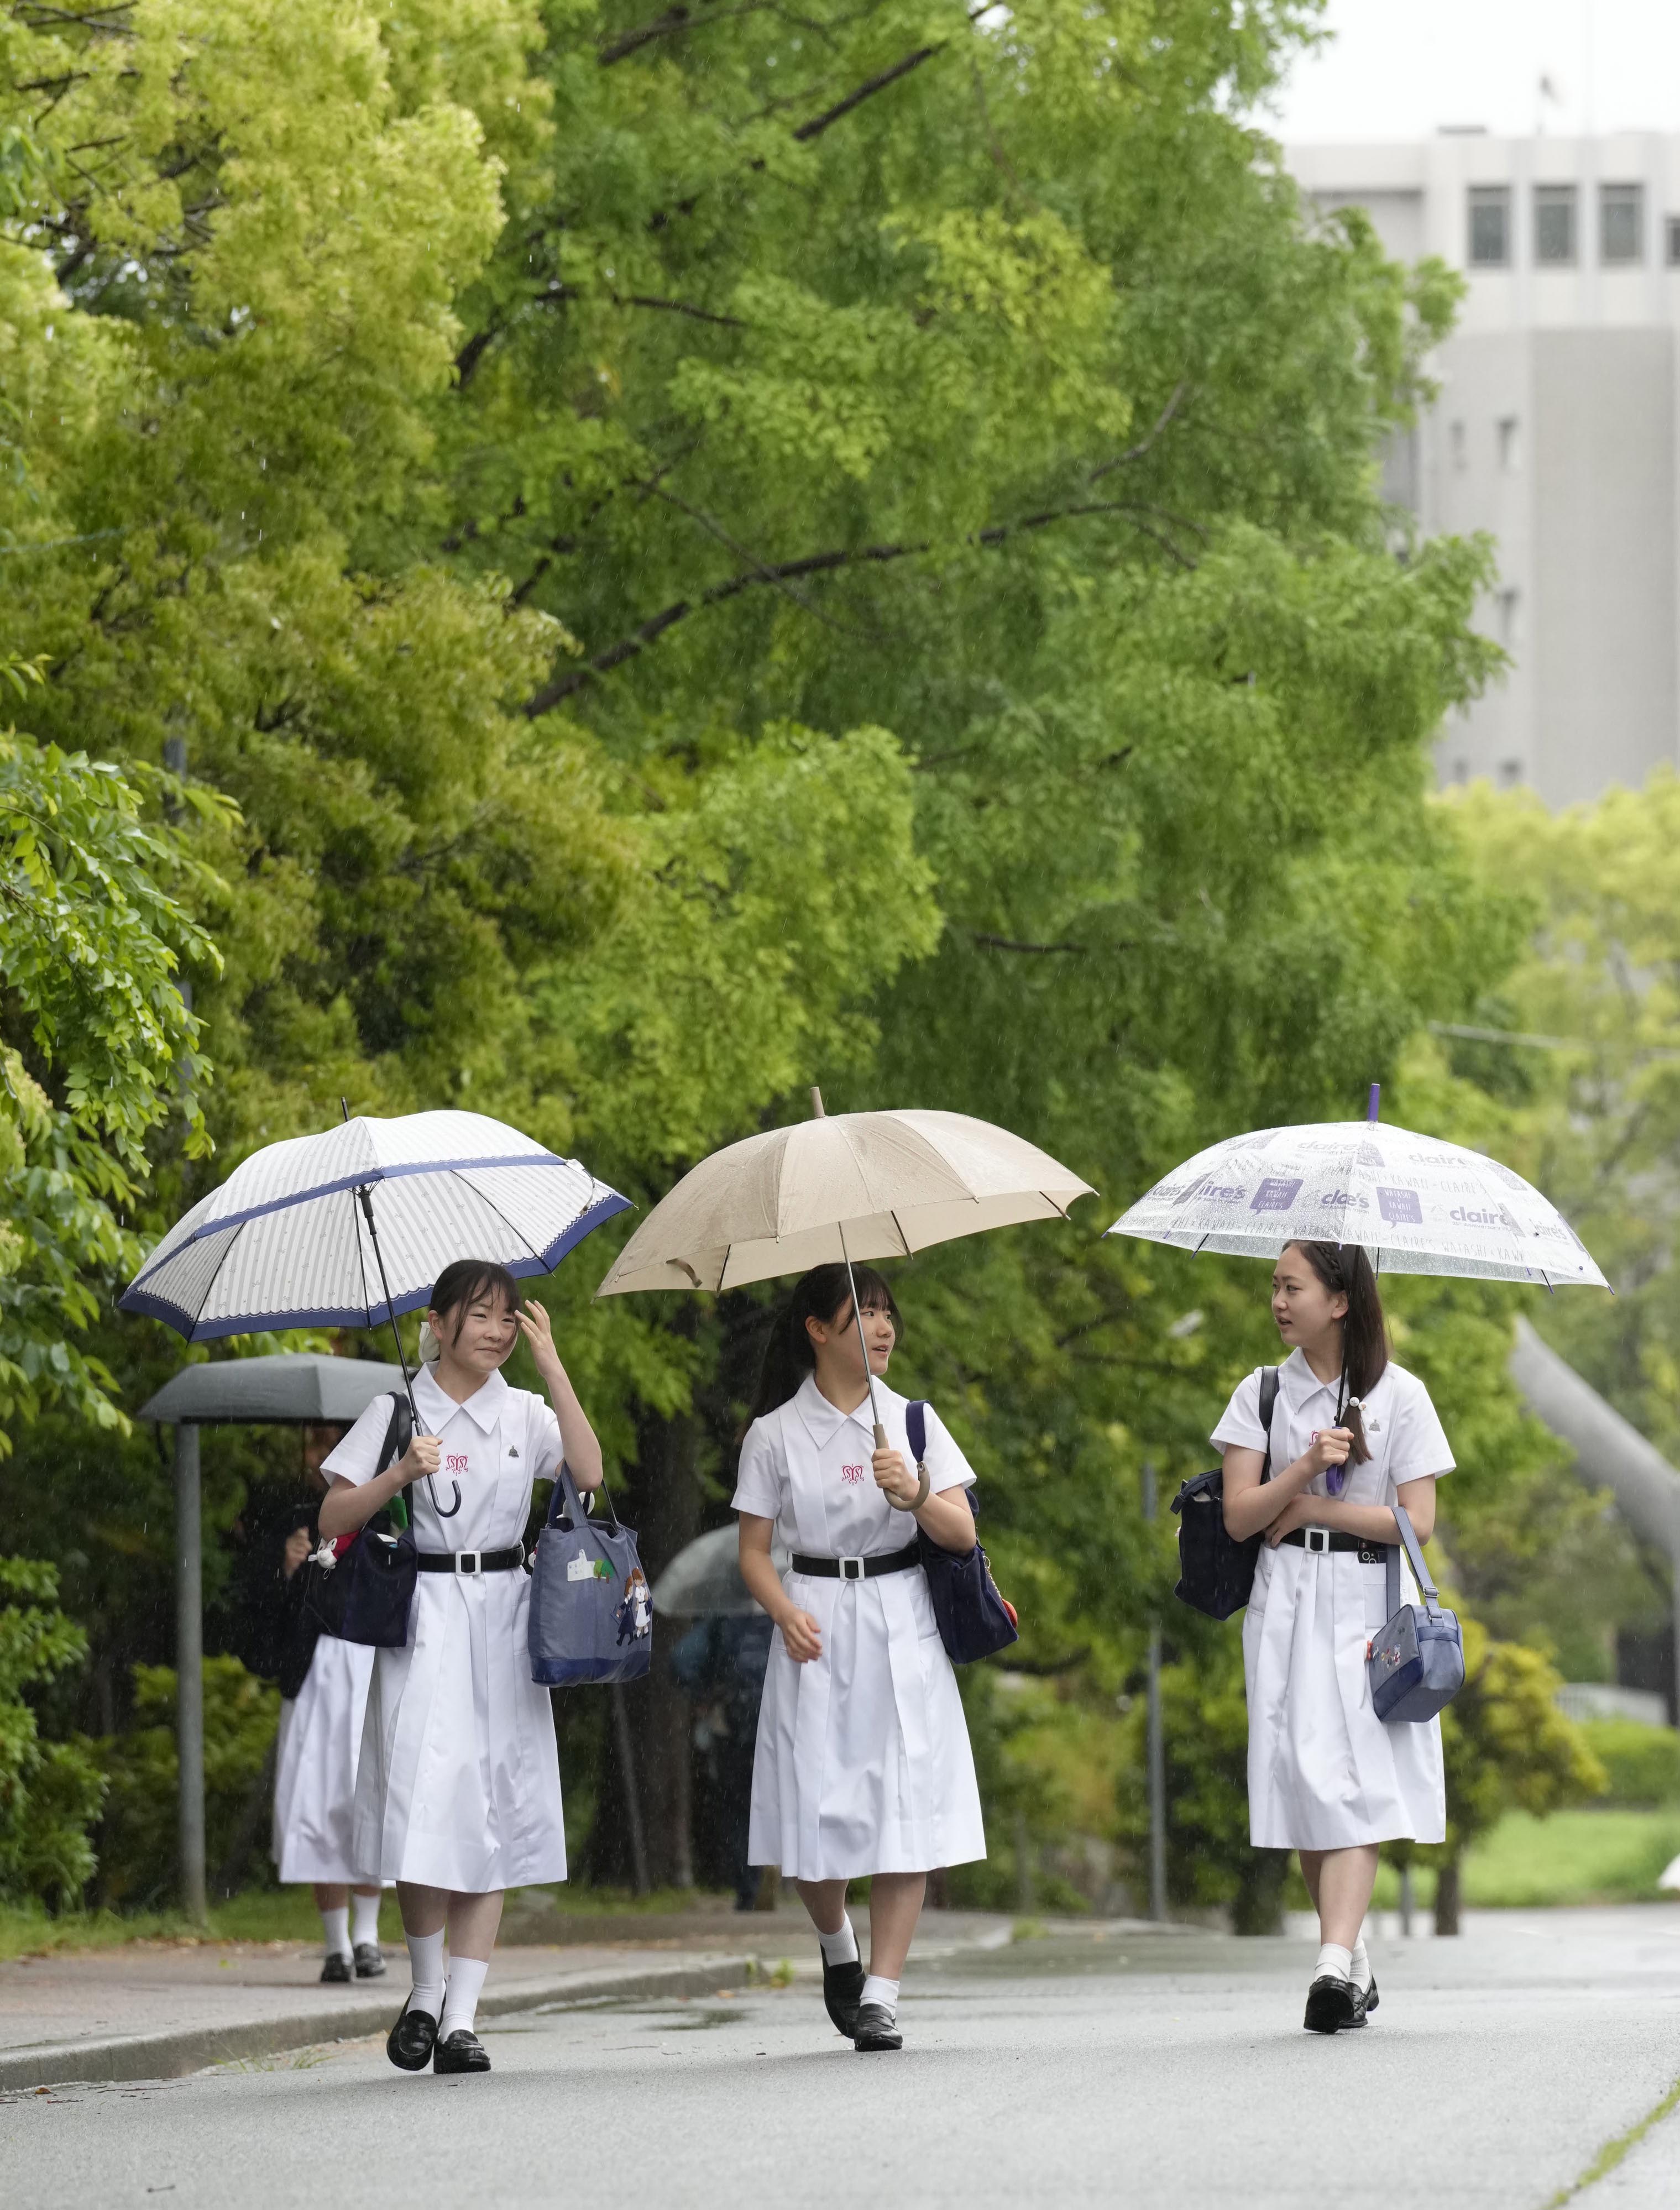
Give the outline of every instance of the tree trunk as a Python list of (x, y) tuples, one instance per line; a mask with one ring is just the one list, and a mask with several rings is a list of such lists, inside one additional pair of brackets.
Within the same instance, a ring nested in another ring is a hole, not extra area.
[(1441, 1863), (1438, 1873), (1435, 1909), (1435, 1931), (1437, 1935), (1460, 1935), (1461, 1887), (1461, 1857), (1456, 1854)]
[(1276, 1935), (1283, 1931), (1283, 1901), (1290, 1860), (1288, 1851), (1250, 1849), (1240, 1873), (1238, 1888), (1232, 1904), (1232, 1931), (1240, 1935)]

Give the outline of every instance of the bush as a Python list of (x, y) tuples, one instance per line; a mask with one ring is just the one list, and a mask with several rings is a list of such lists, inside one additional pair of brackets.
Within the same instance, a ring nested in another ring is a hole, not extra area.
[(1609, 1778), (1606, 1802), (1617, 1806), (1655, 1808), (1680, 1803), (1680, 1735), (1668, 1726), (1651, 1726), (1629, 1719), (1607, 1718), (1582, 1723), (1580, 1730)]
[[(101, 1744), (111, 1787), (100, 1839), (100, 1894), (105, 1904), (127, 1908), (150, 1906), (173, 1894), (178, 1884), (178, 1757), (176, 1738), (176, 1673), (169, 1667), (136, 1666), (133, 1730)], [(259, 1844), (265, 1838), (271, 1757), (279, 1719), (279, 1692), (256, 1678), (233, 1657), (203, 1660), (206, 1857), (213, 1881), (220, 1872), (225, 1887), (251, 1874), (263, 1881), (268, 1860)]]
[(105, 1783), (88, 1745), (80, 1740), (42, 1744), (34, 1712), (22, 1699), (24, 1688), (39, 1685), (85, 1660), (88, 1642), (81, 1629), (56, 1609), (57, 1573), (51, 1565), (15, 1557), (0, 1560), (0, 1897), (62, 1908), (77, 1901), (95, 1866), (88, 1832), (99, 1814)]

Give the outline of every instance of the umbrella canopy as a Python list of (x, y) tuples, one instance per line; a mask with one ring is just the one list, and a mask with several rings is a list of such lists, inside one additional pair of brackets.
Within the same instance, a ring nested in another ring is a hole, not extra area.
[(1378, 1271), (1562, 1284), (1609, 1285), (1563, 1216), (1521, 1176), (1480, 1153), (1391, 1125), (1364, 1121), (1272, 1129), (1232, 1138), (1200, 1153), (1139, 1199), (1109, 1231), (1196, 1251), (1272, 1258), (1296, 1240), (1356, 1243), (1366, 1248)]
[(399, 1365), (318, 1354), (282, 1353), (263, 1356), (202, 1362), (184, 1368), (150, 1398), (137, 1416), (142, 1420), (173, 1424), (352, 1424), (378, 1395), (405, 1391), (405, 1379)]
[[(425, 1305), (438, 1272), (456, 1258), (495, 1259), (518, 1277), (551, 1271), (571, 1247), (629, 1202), (573, 1161), (558, 1156), (522, 1133), (482, 1114), (438, 1110), (391, 1120), (357, 1117), (324, 1132), (273, 1144), (248, 1158), (170, 1229), (119, 1301), (122, 1310), (158, 1317), (191, 1341), (292, 1326), (372, 1326)], [(378, 1247), (373, 1243), (366, 1213), (377, 1190)]]
[(744, 1139), (702, 1161), (648, 1214), (601, 1283), (598, 1295), (661, 1289), (724, 1289), (836, 1261), (907, 1256), (944, 1241), (996, 1227), (1061, 1217), (1091, 1187), (1042, 1150), (1008, 1132), (970, 1116), (942, 1111), (892, 1110), (823, 1116)]
[[(703, 1536), (686, 1546), (670, 1562), (651, 1590), (656, 1615), (667, 1617), (747, 1616), (761, 1609), (747, 1590), (739, 1571), (739, 1532), (733, 1525)], [(771, 1561), (779, 1576), (788, 1570), (788, 1554), (779, 1543), (772, 1542)]]

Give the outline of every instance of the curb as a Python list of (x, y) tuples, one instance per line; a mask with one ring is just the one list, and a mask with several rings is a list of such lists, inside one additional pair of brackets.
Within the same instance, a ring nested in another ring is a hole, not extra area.
[[(335, 2010), (317, 2009), (224, 2027), (183, 2029), (0, 2052), (0, 2092), (88, 2081), (112, 2082), (172, 2079), (221, 2063), (384, 2034), (395, 2015), (391, 1995), (356, 1999)], [(748, 1985), (764, 1960), (740, 1954), (724, 1954), (706, 1962), (592, 1974), (571, 1973), (485, 1992), (478, 2008), (486, 2016), (608, 2001), (686, 1996)]]

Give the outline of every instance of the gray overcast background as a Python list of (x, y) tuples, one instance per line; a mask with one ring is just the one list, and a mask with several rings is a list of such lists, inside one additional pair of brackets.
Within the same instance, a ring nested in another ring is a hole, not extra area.
[[(1442, 125), (1483, 124), (1496, 135), (1585, 135), (1622, 130), (1680, 130), (1680, 0), (1329, 0), (1322, 22), (1333, 37), (1296, 67), (1269, 118), (1269, 125), (1285, 142), (1413, 138), (1432, 135)], [(1541, 78), (1550, 78), (1556, 99), (1541, 96)]]

